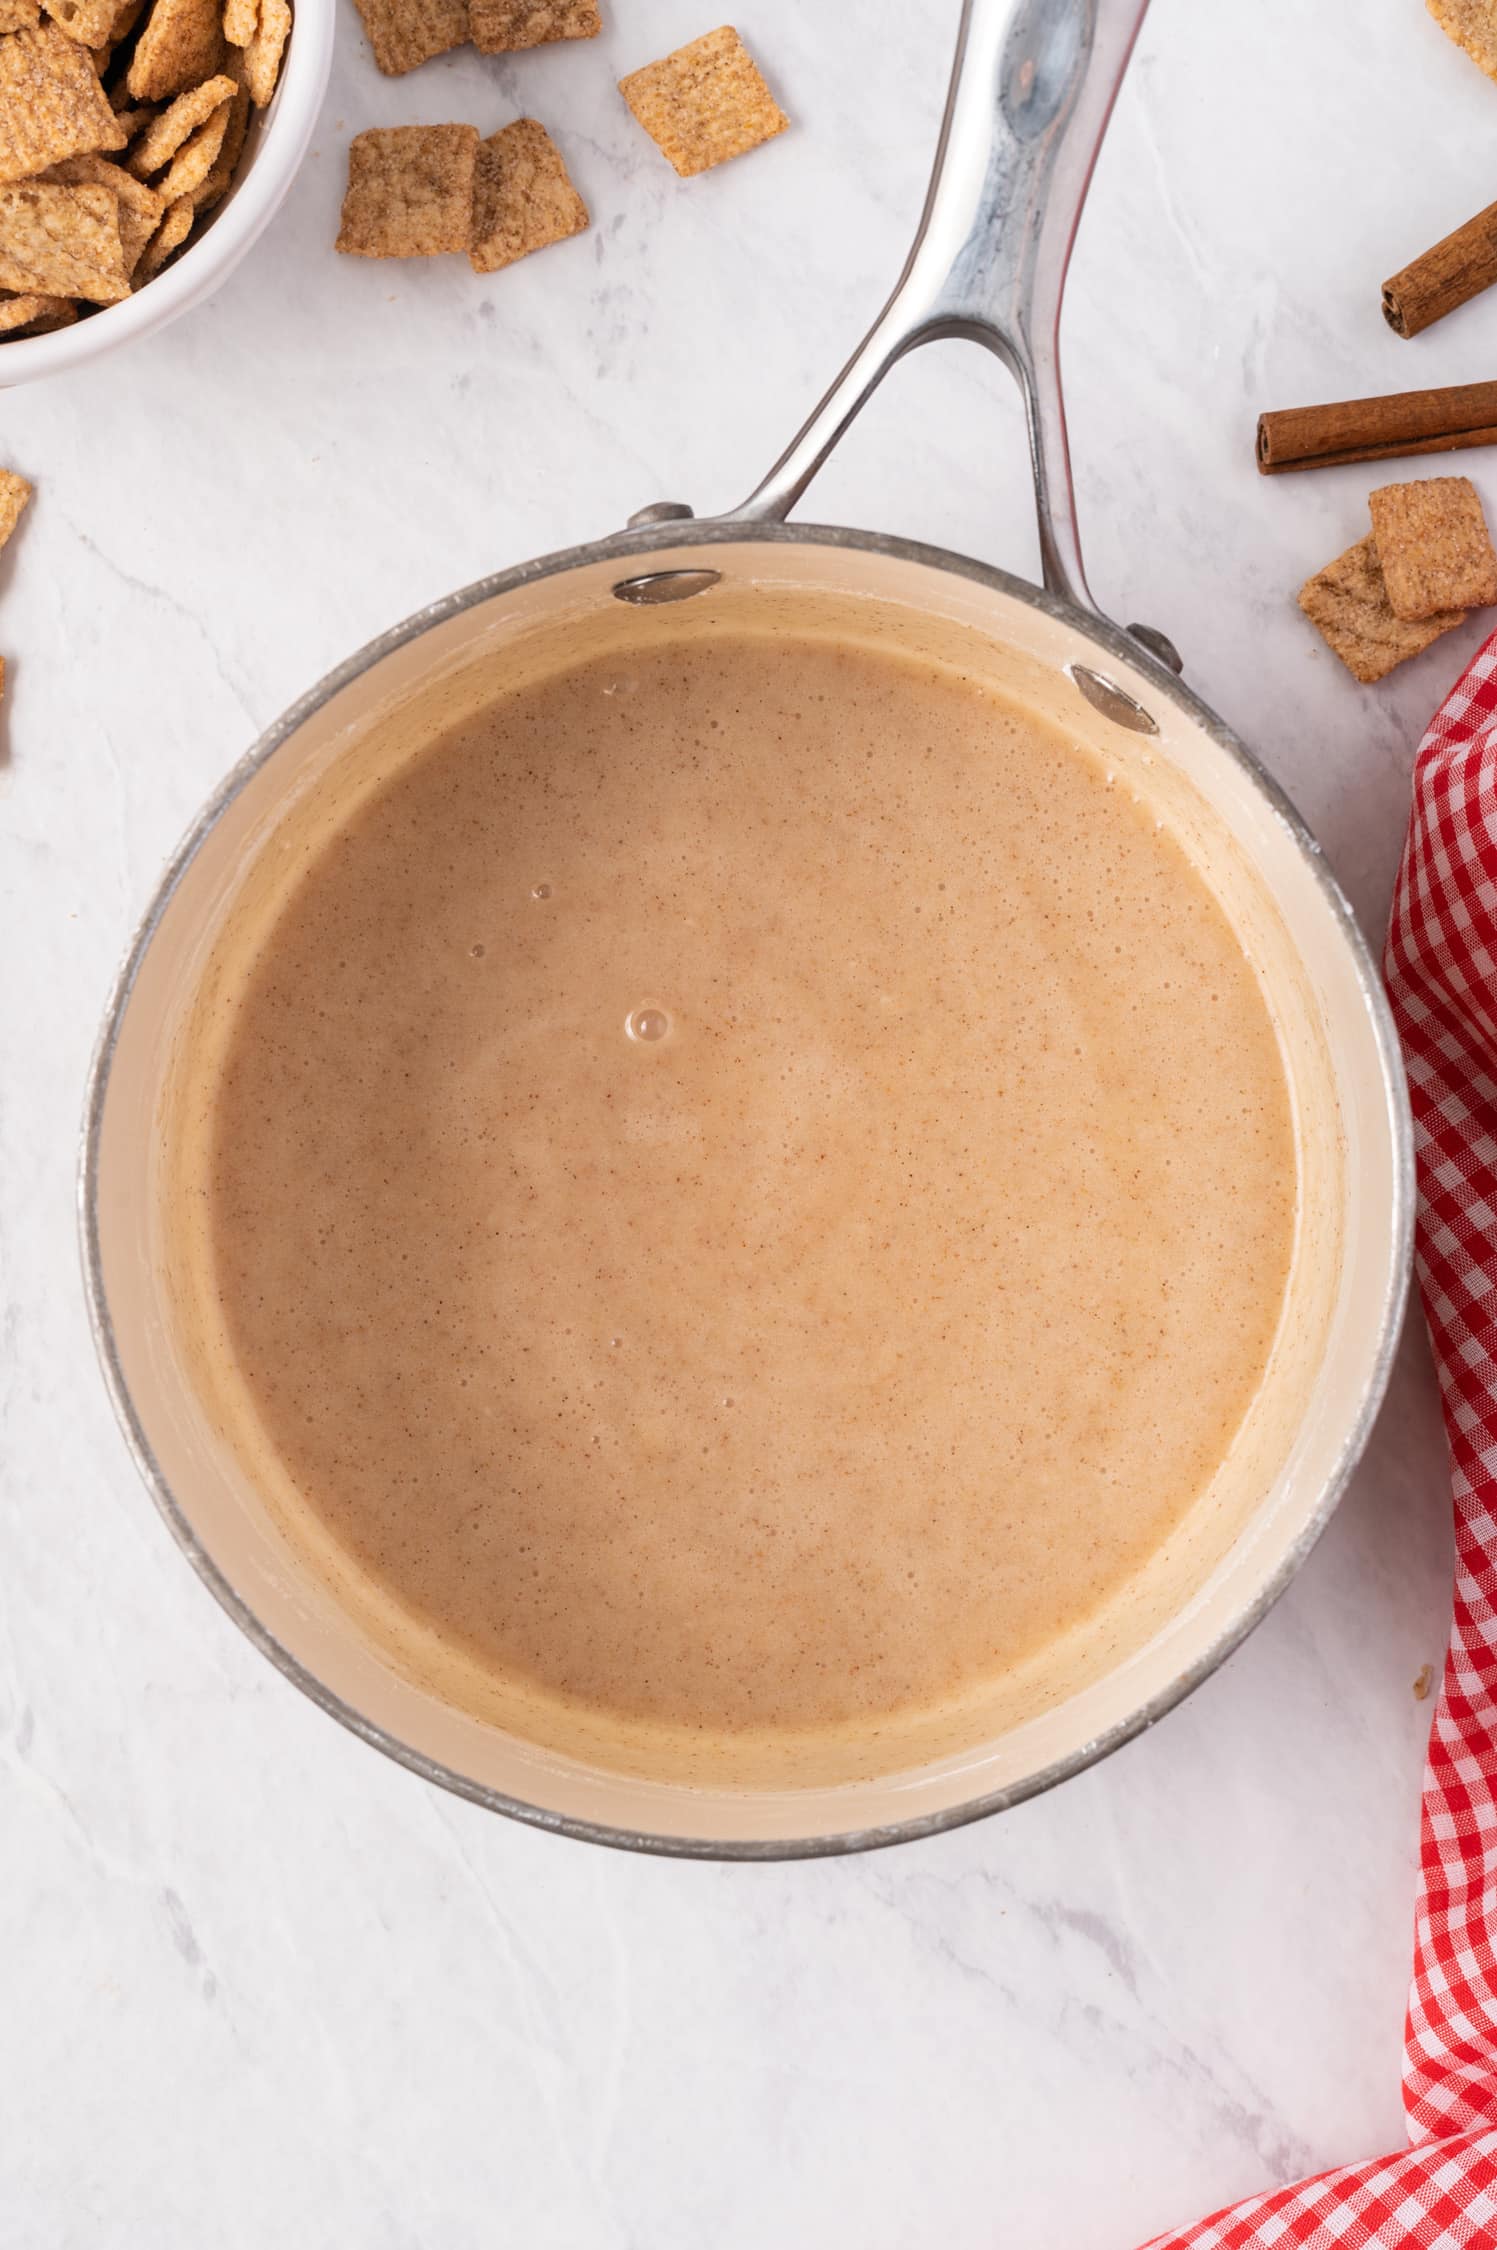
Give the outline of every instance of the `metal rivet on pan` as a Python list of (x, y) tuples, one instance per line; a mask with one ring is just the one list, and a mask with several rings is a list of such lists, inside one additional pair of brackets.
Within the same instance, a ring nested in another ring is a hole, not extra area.
[(670, 501), (664, 501), (643, 507), (629, 517), (627, 529), (641, 528), (661, 522), (693, 519), (694, 511), (689, 504)]
[(1084, 665), (1077, 663), (1066, 667), (1068, 675), (1088, 702), (1106, 718), (1130, 731), (1158, 735), (1158, 724), (1148, 711), (1113, 681)]
[(616, 582), (611, 590), (617, 599), (637, 605), (649, 605), (681, 601), (706, 590), (719, 582), (722, 574), (714, 569), (679, 569), (645, 574)]

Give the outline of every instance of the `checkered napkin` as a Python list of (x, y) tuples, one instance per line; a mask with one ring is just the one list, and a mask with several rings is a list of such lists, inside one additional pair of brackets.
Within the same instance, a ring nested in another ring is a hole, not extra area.
[(1394, 901), (1385, 959), (1386, 980), (1406, 1055), (1418, 1162), (1417, 1272), (1437, 1368), (1451, 1458), (1456, 1542), (1453, 1628), (1428, 1756), (1422, 1806), (1421, 1873), (1403, 2074), (1410, 2149), (1257, 2197), (1148, 2246), (1159, 2250), (1497, 2250), (1497, 635), (1492, 636), (1439, 710), (1417, 753), (1410, 829)]

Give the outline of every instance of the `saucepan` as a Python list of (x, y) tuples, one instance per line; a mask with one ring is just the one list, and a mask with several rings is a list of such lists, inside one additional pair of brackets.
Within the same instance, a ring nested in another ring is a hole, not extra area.
[[(1108, 623), (1088, 595), (1077, 531), (1057, 360), (1057, 326), (1065, 268), (1094, 157), (1147, 0), (966, 0), (933, 179), (912, 255), (874, 328), (782, 459), (742, 507), (702, 522), (676, 502), (647, 507), (623, 533), (486, 578), (415, 616), (351, 658), (283, 716), (231, 774), (177, 851), (128, 954), (107, 1012), (88, 1095), (80, 1209), (87, 1291), (103, 1369), (131, 1450), (172, 1532), (214, 1594), (255, 1643), (325, 1711), (429, 1780), (539, 1827), (646, 1851), (744, 1859), (852, 1851), (929, 1833), (1005, 1807), (1065, 1779), (1154, 1722), (1221, 1662), (1275, 1601), (1325, 1525), (1368, 1438), (1395, 1347), (1411, 1256), (1412, 1140), (1398, 1048), (1372, 958), (1312, 835), (1253, 755), (1177, 675), (1175, 653), (1159, 633)], [(1162, 805), (1235, 926), (1273, 1011), (1292, 1093), (1300, 1179), (1296, 1243), (1283, 1318), (1264, 1382), (1213, 1492), (1063, 1682), (977, 1743), (936, 1751), (904, 1770), (762, 1788), (655, 1780), (554, 1751), (466, 1715), (429, 1688), (288, 1545), (263, 1495), (231, 1452), (197, 1375), (190, 1322), (162, 1247), (165, 1120), (186, 1023), (226, 914), (275, 868), (289, 814), (400, 740), (527, 665), (715, 632), (737, 616), (807, 618), (835, 610), (891, 643), (992, 675), (1090, 743)], [(948, 336), (977, 340), (1006, 361), (1025, 398), (1044, 565), (1038, 588), (967, 557), (892, 537), (785, 520), (817, 469), (887, 369), (908, 349)]]

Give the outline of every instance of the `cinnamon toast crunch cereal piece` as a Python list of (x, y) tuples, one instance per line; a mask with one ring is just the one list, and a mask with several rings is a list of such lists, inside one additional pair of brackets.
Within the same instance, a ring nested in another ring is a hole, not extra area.
[(123, 0), (116, 12), (104, 41), (89, 47), (97, 74), (102, 83), (113, 70), (113, 59), (119, 47), (124, 43), (144, 12), (145, 0)]
[(116, 113), (120, 127), (125, 135), (127, 149), (151, 123), (159, 113), (156, 105), (144, 105), (121, 107)]
[(620, 80), (620, 89), (631, 111), (681, 177), (692, 176), (748, 151), (785, 130), (788, 122), (734, 28), (726, 25)]
[(4, 546), (14, 531), (27, 504), (32, 496), (33, 488), (29, 481), (9, 469), (0, 469), (0, 547)]
[(601, 14), (596, 0), (470, 0), (472, 42), (482, 52), (491, 53), (515, 51), (557, 41), (593, 38), (601, 32)]
[(345, 254), (380, 258), (421, 256), (468, 250), (471, 236), (478, 133), (473, 126), (453, 124), (370, 129), (357, 135), (350, 145), (348, 185), (336, 247)]
[(1476, 489), (1467, 477), (1442, 477), (1387, 485), (1368, 495), (1373, 534), (1389, 602), (1397, 618), (1418, 622), (1441, 613), (1497, 604), (1497, 560)]
[(70, 298), (31, 293), (13, 295), (0, 301), (0, 334), (42, 333), (47, 328), (67, 325), (77, 318), (75, 302)]
[(113, 26), (119, 12), (118, 0), (45, 0), (47, 14), (60, 30), (84, 47), (97, 48), (110, 43), (114, 35)]
[(232, 183), (235, 169), (221, 156), (190, 197), (195, 217), (200, 217), (213, 208), (224, 196)]
[(196, 213), (201, 214), (210, 209), (226, 194), (234, 179), (245, 138), (251, 104), (247, 90), (240, 86), (230, 106), (224, 139), (216, 164), (192, 197)]
[(1298, 604), (1334, 652), (1359, 681), (1370, 685), (1464, 620), (1459, 610), (1415, 623), (1397, 618), (1388, 599), (1374, 541), (1369, 535), (1311, 578), (1300, 590)]
[(143, 179), (166, 166), (188, 139), (220, 106), (231, 102), (240, 89), (236, 79), (220, 72), (179, 96), (158, 114), (131, 148), (126, 161), (128, 170)]
[(127, 276), (133, 276), (140, 257), (164, 214), (163, 199), (152, 189), (122, 173), (116, 191), (118, 198), (118, 217), (122, 256)]
[(259, 18), (258, 0), (226, 0), (223, 16), (223, 29), (226, 40), (241, 49), (247, 46), (254, 35)]
[(136, 100), (165, 100), (201, 83), (219, 70), (224, 50), (219, 0), (155, 0), (138, 40), (124, 82)]
[(219, 163), (228, 165), (231, 171), (237, 167), (246, 137), (251, 108), (250, 96), (246, 87), (240, 82), (230, 105), (230, 112)]
[(244, 83), (255, 106), (263, 109), (270, 102), (278, 80), (284, 49), (291, 30), (292, 14), (289, 0), (260, 0), (259, 15), (254, 36), (243, 51)]
[(40, 0), (0, 0), (0, 35), (38, 26), (41, 15)]
[(190, 197), (184, 197), (167, 207), (157, 230), (141, 254), (134, 278), (137, 285), (149, 279), (183, 243), (191, 229), (196, 214)]
[(225, 138), (231, 104), (226, 101), (190, 136), (158, 183), (158, 194), (167, 208), (184, 198), (193, 199), (202, 187), (216, 164)]
[(120, 166), (95, 153), (66, 159), (40, 177), (49, 182), (71, 185), (84, 183), (106, 187), (116, 196), (122, 256), (126, 275), (132, 274), (139, 257), (161, 219), (165, 206), (163, 198)]
[(235, 92), (229, 104), (223, 139), (218, 155), (207, 175), (190, 193), (195, 214), (201, 216), (214, 207), (225, 195), (233, 183), (246, 136), (251, 107), (249, 94), (240, 77), (236, 77)]
[(480, 144), (476, 157), (470, 261), (476, 273), (494, 272), (541, 248), (584, 231), (590, 222), (587, 208), (570, 179), (563, 158), (543, 126), (529, 118), (516, 121)]
[(0, 37), (0, 181), (25, 179), (67, 156), (81, 152), (119, 149), (125, 138), (100, 84), (88, 51), (49, 23)]
[(385, 75), (402, 75), (435, 56), (465, 43), (470, 37), (469, 0), (355, 0), (379, 69)]
[(1497, 0), (1426, 0), (1429, 11), (1442, 30), (1490, 77), (1497, 78)]
[(32, 180), (0, 186), (0, 286), (26, 293), (79, 297), (101, 305), (116, 302), (131, 292), (124, 264), (116, 195), (108, 188), (91, 184), (63, 185)]

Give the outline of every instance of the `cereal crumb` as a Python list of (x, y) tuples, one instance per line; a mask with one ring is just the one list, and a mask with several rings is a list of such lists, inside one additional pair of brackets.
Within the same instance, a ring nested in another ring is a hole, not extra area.
[(0, 547), (4, 546), (13, 533), (27, 504), (32, 496), (33, 488), (28, 480), (9, 469), (0, 469)]

